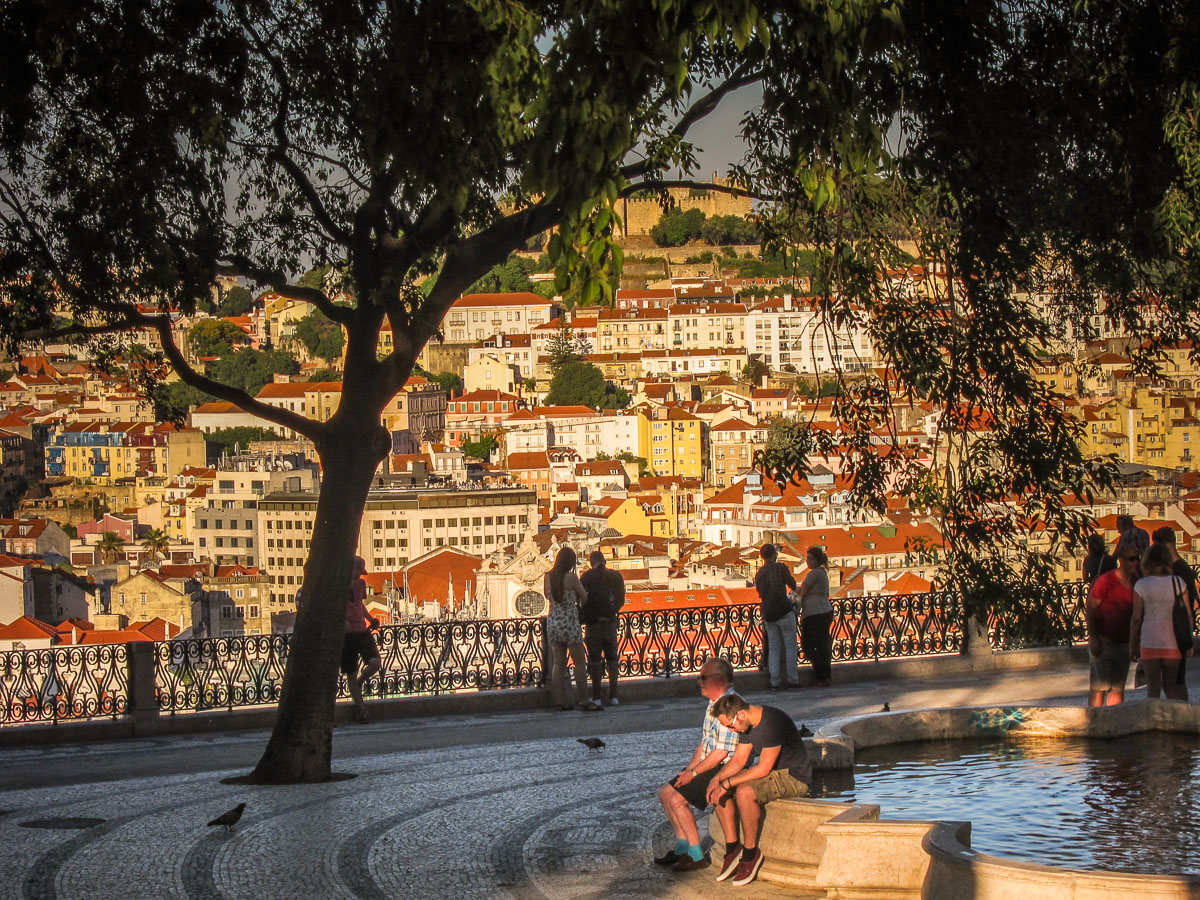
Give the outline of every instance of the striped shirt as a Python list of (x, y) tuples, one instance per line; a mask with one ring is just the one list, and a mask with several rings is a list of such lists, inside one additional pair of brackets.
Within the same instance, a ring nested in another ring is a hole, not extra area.
[[(702, 728), (701, 759), (715, 750), (724, 750), (727, 754), (731, 754), (736, 750), (740, 736), (737, 732), (722, 725), (712, 712), (715, 701), (707, 708)], [(736, 693), (731, 686), (722, 696)]]

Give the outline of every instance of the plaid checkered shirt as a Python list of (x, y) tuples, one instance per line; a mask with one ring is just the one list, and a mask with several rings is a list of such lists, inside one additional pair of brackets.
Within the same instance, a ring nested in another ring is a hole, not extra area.
[[(716, 749), (724, 750), (727, 754), (731, 754), (736, 750), (739, 739), (738, 733), (722, 725), (712, 713), (714, 702), (707, 708), (702, 728), (701, 758), (705, 757)], [(735, 693), (731, 686), (722, 696)]]

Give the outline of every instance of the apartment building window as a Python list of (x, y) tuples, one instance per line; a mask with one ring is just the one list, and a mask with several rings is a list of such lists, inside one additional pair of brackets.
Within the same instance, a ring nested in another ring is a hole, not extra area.
[(221, 610), (221, 619), (232, 619), (232, 607), (228, 605), (222, 605)]

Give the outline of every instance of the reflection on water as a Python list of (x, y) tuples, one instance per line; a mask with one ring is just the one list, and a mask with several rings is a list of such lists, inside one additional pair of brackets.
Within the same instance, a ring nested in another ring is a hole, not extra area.
[(971, 820), (973, 850), (1065, 867), (1156, 874), (1200, 874), (1200, 857), (1188, 851), (1200, 841), (1200, 792), (1195, 783), (1200, 757), (1200, 736), (1153, 732), (1110, 740), (1021, 738), (980, 741), (934, 741), (862, 750), (857, 756), (853, 780), (844, 773), (818, 773), (813, 796), (878, 803), (884, 818)]

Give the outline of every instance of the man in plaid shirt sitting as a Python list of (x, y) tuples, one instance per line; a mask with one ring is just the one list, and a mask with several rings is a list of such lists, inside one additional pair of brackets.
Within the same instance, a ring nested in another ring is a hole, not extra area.
[(671, 781), (660, 788), (658, 797), (676, 835), (675, 848), (654, 860), (657, 865), (670, 866), (674, 871), (687, 872), (709, 867), (711, 860), (701, 850), (699, 833), (692, 807), (703, 810), (709, 805), (706, 798), (709, 784), (726, 760), (737, 748), (739, 735), (719, 722), (712, 712), (712, 704), (725, 695), (733, 693), (733, 668), (726, 660), (710, 658), (702, 665), (699, 676), (700, 693), (710, 702), (703, 723), (701, 739), (689, 763)]

